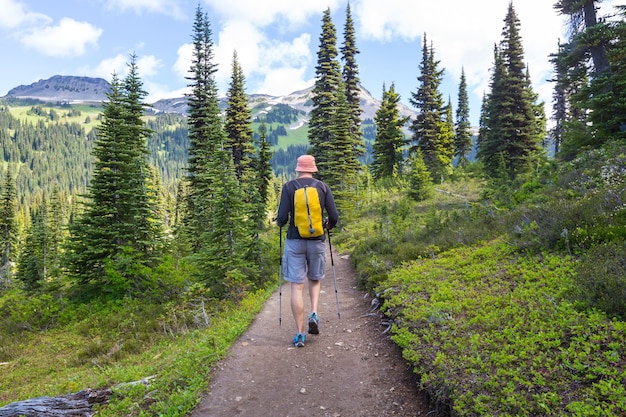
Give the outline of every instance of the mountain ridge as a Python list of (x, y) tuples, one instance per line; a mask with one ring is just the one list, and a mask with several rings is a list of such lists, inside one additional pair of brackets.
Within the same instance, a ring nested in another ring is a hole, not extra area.
[[(48, 102), (78, 103), (85, 102), (103, 102), (107, 100), (107, 94), (110, 90), (110, 83), (102, 78), (79, 76), (55, 75), (48, 79), (43, 79), (28, 85), (21, 85), (12, 89), (2, 98), (33, 99)], [(258, 107), (264, 104), (270, 106), (282, 103), (303, 111), (307, 114), (312, 110), (312, 86), (302, 90), (298, 90), (283, 96), (275, 96), (267, 94), (249, 94), (249, 102), (251, 107)], [(174, 98), (162, 99), (150, 104), (154, 112), (175, 113), (187, 115), (187, 98), (183, 96)], [(367, 89), (361, 86), (360, 100), (362, 111), (362, 119), (373, 119), (382, 101), (372, 96)], [(399, 103), (400, 116), (412, 116), (416, 113), (407, 106)], [(220, 98), (222, 109), (226, 104), (226, 98)]]

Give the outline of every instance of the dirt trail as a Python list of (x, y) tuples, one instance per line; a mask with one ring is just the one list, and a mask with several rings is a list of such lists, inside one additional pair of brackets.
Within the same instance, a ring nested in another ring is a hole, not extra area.
[[(415, 377), (401, 357), (400, 351), (384, 332), (379, 313), (368, 315), (371, 300), (356, 288), (355, 275), (346, 256), (333, 253), (341, 316), (338, 318), (330, 256), (327, 257), (326, 277), (323, 282), (320, 303), (320, 335), (307, 335), (306, 347), (294, 348), (291, 341), (296, 331), (289, 304), (289, 285), (283, 285), (282, 298), (282, 325), (279, 325), (279, 292), (273, 295), (248, 329), (233, 346), (227, 357), (215, 368), (207, 393), (189, 417), (270, 416), (274, 417), (425, 416), (433, 410), (416, 388)], [(305, 312), (309, 311), (308, 295), (305, 299)]]

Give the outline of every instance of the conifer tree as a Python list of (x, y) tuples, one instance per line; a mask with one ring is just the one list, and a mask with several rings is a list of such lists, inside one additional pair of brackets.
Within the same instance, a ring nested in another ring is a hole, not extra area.
[(360, 128), (361, 124), (360, 90), (360, 84), (358, 66), (356, 59), (356, 55), (360, 52), (357, 47), (353, 20), (352, 18), (350, 4), (348, 3), (346, 10), (346, 20), (344, 28), (344, 41), (340, 50), (343, 63), (342, 74), (342, 78), (345, 88), (345, 94), (348, 105), (351, 118), (351, 123), (350, 130), (353, 137), (354, 145), (354, 155), (358, 158), (362, 157), (365, 153), (365, 148), (362, 133)]
[(124, 93), (125, 126), (128, 131), (124, 133), (129, 139), (124, 138), (124, 144), (128, 144), (130, 157), (132, 161), (128, 171), (128, 181), (129, 187), (126, 194), (121, 194), (122, 198), (128, 198), (128, 215), (132, 221), (131, 229), (129, 234), (132, 240), (130, 246), (136, 251), (141, 263), (147, 266), (155, 266), (159, 261), (163, 252), (163, 219), (161, 209), (162, 204), (159, 197), (158, 180), (154, 175), (154, 169), (148, 165), (149, 153), (147, 147), (147, 139), (153, 132), (148, 128), (143, 120), (144, 112), (147, 105), (144, 101), (147, 95), (139, 76), (136, 61), (136, 55), (132, 54), (128, 69), (123, 85)]
[[(315, 156), (319, 171), (318, 177), (327, 183), (333, 190), (339, 210), (351, 208), (356, 189), (360, 166), (358, 158), (363, 139), (356, 140), (354, 129), (354, 110), (346, 96), (346, 86), (342, 79), (336, 44), (336, 31), (330, 15), (330, 8), (324, 12), (322, 23), (322, 32), (317, 56), (316, 79), (312, 94), (313, 107), (310, 115), (308, 139), (311, 146), (309, 152)], [(346, 55), (352, 61), (356, 50), (352, 47), (346, 47)], [(350, 82), (358, 84), (354, 64), (350, 74)], [(349, 213), (343, 212), (343, 218), (349, 218)], [(354, 42), (349, 39), (349, 44)]]
[(454, 151), (453, 142), (453, 131), (451, 131), (448, 123), (445, 119), (445, 108), (439, 88), (442, 82), (443, 70), (439, 70), (439, 61), (435, 61), (433, 45), (428, 46), (426, 34), (424, 34), (423, 41), (422, 61), (420, 65), (420, 74), (418, 78), (420, 85), (417, 92), (413, 93), (410, 102), (419, 111), (410, 128), (413, 133), (411, 151), (421, 150), (424, 161), (433, 178), (446, 176), (450, 170)]
[(64, 226), (66, 223), (66, 216), (65, 209), (62, 203), (58, 185), (55, 184), (52, 190), (50, 205), (49, 222), (50, 225), (49, 230), (49, 248), (48, 252), (49, 264), (50, 266), (48, 276), (52, 278), (56, 278), (60, 275), (61, 261), (61, 246), (68, 232)]
[(485, 107), (486, 114), (482, 118), (484, 123), (480, 132), (478, 157), (483, 163), (487, 174), (493, 177), (498, 176), (501, 171), (501, 160), (505, 165), (505, 170), (509, 179), (513, 179), (530, 169), (535, 161), (542, 156), (541, 142), (545, 139), (545, 129), (542, 129), (542, 124), (537, 118), (538, 105), (533, 101), (537, 98), (532, 89), (523, 58), (523, 50), (520, 33), (520, 23), (511, 2), (505, 20), (505, 25), (502, 34), (503, 38), (499, 46), (494, 49), (494, 68), (490, 88)]
[(188, 100), (189, 114), (187, 119), (190, 144), (188, 152), (188, 179), (187, 206), (185, 223), (190, 229), (188, 236), (193, 239), (192, 245), (196, 250), (200, 245), (198, 238), (206, 228), (212, 216), (209, 202), (213, 193), (213, 179), (206, 172), (213, 155), (226, 141), (219, 109), (218, 90), (214, 75), (217, 70), (217, 65), (214, 61), (214, 46), (209, 19), (198, 4), (195, 16), (192, 37), (193, 48), (192, 55), (192, 62), (189, 76), (191, 91), (187, 96)]
[(18, 227), (16, 219), (16, 210), (17, 198), (15, 189), (15, 185), (10, 164), (7, 164), (0, 197), (0, 246), (1, 250), (0, 257), (0, 289), (9, 286), (12, 274), (11, 265), (14, 261), (16, 256)]
[(422, 201), (432, 197), (434, 192), (433, 181), (422, 156), (420, 149), (417, 149), (409, 158), (409, 187), (408, 194), (410, 198), (416, 201)]
[(194, 258), (196, 265), (200, 267), (202, 279), (218, 297), (224, 297), (226, 292), (225, 280), (229, 271), (240, 270), (246, 267), (245, 259), (251, 248), (251, 239), (250, 230), (246, 226), (244, 215), (249, 211), (241, 188), (234, 173), (234, 166), (230, 152), (225, 149), (216, 149), (208, 163), (206, 174), (213, 180), (213, 191), (210, 204), (212, 217), (200, 239), (201, 245)]
[[(558, 0), (554, 6), (557, 11), (569, 17), (569, 31), (574, 37), (580, 33), (588, 30), (593, 33), (595, 28), (605, 24), (598, 21), (596, 9), (596, 3), (600, 3), (602, 0)], [(583, 43), (577, 46), (580, 52), (583, 50), (588, 51), (592, 59), (595, 75), (599, 76), (610, 68), (607, 53), (607, 39), (596, 36), (601, 32), (597, 30), (587, 38), (578, 38)]]
[[(626, 114), (624, 110), (626, 103), (626, 95), (623, 88), (626, 79), (624, 67), (626, 14), (621, 7), (618, 18), (597, 16), (596, 4), (599, 0), (586, 0), (582, 1), (562, 0), (555, 5), (556, 9), (570, 18), (570, 38), (568, 43), (561, 45), (557, 55), (558, 63), (564, 70), (560, 77), (564, 79), (563, 84), (569, 87), (573, 85), (579, 87), (573, 95), (567, 90), (568, 109), (573, 112), (578, 110), (578, 115), (573, 115), (564, 125), (562, 149), (560, 156), (566, 159), (572, 158), (582, 149), (591, 147), (596, 148), (607, 142), (626, 138)], [(589, 56), (593, 64), (589, 66)]]
[[(325, 181), (339, 182), (337, 174), (332, 171), (334, 148), (333, 126), (332, 120), (337, 117), (338, 105), (338, 95), (343, 86), (341, 79), (340, 64), (337, 58), (338, 54), (336, 44), (336, 30), (331, 18), (330, 11), (328, 7), (324, 12), (322, 20), (322, 32), (319, 39), (320, 43), (317, 55), (316, 75), (312, 95), (312, 108), (310, 115), (308, 137), (310, 148), (309, 152), (315, 156), (319, 172), (318, 177)], [(341, 92), (345, 102), (345, 93)], [(348, 109), (344, 105), (343, 112)]]
[(455, 137), (454, 141), (455, 155), (458, 159), (460, 166), (465, 166), (467, 163), (467, 158), (471, 150), (472, 144), (472, 139), (471, 126), (469, 118), (469, 102), (467, 90), (467, 83), (464, 69), (462, 69), (458, 93), (458, 105), (456, 114), (455, 129)]
[(236, 50), (233, 54), (232, 70), (230, 86), (227, 95), (228, 99), (227, 102), (225, 128), (228, 138), (228, 146), (232, 153), (235, 170), (238, 179), (241, 184), (244, 179), (244, 172), (251, 174), (251, 169), (255, 152), (252, 129), (250, 128), (251, 120), (251, 113), (248, 104), (248, 98), (244, 90), (245, 79), (242, 68), (238, 61)]
[[(190, 143), (189, 156), (189, 180), (187, 214), (187, 224), (189, 228), (185, 236), (198, 236), (193, 243), (193, 260), (198, 269), (198, 278), (206, 283), (217, 296), (226, 296), (227, 277), (232, 273), (239, 276), (233, 271), (252, 266), (245, 263), (251, 249), (251, 240), (255, 230), (251, 213), (251, 201), (255, 200), (256, 196), (243, 190), (250, 190), (251, 179), (246, 178), (246, 171), (242, 170), (243, 189), (238, 181), (233, 160), (233, 153), (220, 115), (218, 91), (214, 75), (216, 68), (214, 60), (210, 26), (208, 18), (198, 5), (192, 38), (194, 45), (190, 79), (192, 83), (189, 98), (189, 115), (188, 119)], [(243, 75), (237, 62), (230, 99), (237, 99), (236, 106), (247, 105), (243, 88)], [(248, 117), (238, 110), (232, 120), (233, 132), (237, 132), (237, 141), (243, 138), (241, 132), (250, 128), (244, 125)], [(241, 154), (243, 163), (250, 155)]]
[(255, 186), (258, 189), (259, 197), (256, 207), (255, 223), (258, 229), (262, 231), (266, 216), (269, 188), (273, 175), (271, 162), (272, 154), (269, 143), (266, 136), (266, 126), (264, 120), (260, 120), (259, 135), (257, 156), (255, 162), (256, 182)]
[(47, 268), (49, 260), (48, 256), (51, 238), (51, 235), (48, 222), (48, 209), (45, 197), (40, 206), (31, 208), (31, 223), (24, 241), (23, 249), (20, 253), (17, 268), (16, 279), (22, 282), (27, 290), (35, 290), (41, 287), (47, 276)]
[(409, 119), (409, 117), (400, 117), (398, 107), (400, 100), (400, 95), (396, 93), (394, 84), (392, 83), (388, 91), (383, 84), (383, 92), (381, 104), (375, 115), (376, 131), (376, 137), (373, 146), (372, 176), (376, 179), (395, 177), (401, 173), (403, 159), (403, 149), (407, 143), (405, 136), (402, 129)]
[(343, 214), (344, 218), (348, 218), (353, 210), (360, 164), (354, 152), (354, 137), (351, 131), (352, 122), (349, 110), (350, 106), (346, 99), (343, 88), (337, 91), (336, 112), (332, 115), (331, 122), (331, 136), (333, 140), (332, 147), (329, 148), (329, 160), (328, 164), (330, 175), (327, 175), (326, 181), (333, 191), (338, 210)]
[(97, 293), (112, 293), (118, 296), (129, 292), (148, 290), (149, 268), (155, 265), (161, 255), (162, 235), (161, 224), (155, 213), (156, 209), (153, 195), (150, 190), (146, 140), (150, 133), (142, 119), (146, 93), (138, 76), (135, 55), (131, 55), (128, 74), (122, 82), (114, 73), (108, 100), (104, 103), (103, 118), (94, 149), (95, 163), (94, 176), (89, 186), (85, 209), (71, 226), (71, 236), (67, 253), (67, 264), (70, 272), (82, 285), (89, 286)]

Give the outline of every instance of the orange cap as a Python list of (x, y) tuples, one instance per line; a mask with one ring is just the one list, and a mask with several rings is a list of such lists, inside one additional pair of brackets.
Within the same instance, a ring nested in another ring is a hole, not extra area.
[(315, 159), (312, 155), (302, 155), (297, 159), (297, 163), (295, 171), (300, 172), (305, 172), (310, 173), (319, 172), (316, 166)]

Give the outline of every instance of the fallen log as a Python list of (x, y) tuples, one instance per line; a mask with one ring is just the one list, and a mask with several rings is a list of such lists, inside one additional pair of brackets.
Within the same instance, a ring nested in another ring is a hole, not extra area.
[(108, 402), (112, 394), (112, 390), (106, 389), (96, 390), (88, 389), (79, 392), (63, 396), (53, 397), (39, 397), (12, 403), (0, 408), (0, 417), (16, 417), (20, 416), (29, 417), (91, 417), (94, 413), (92, 406), (95, 404)]

